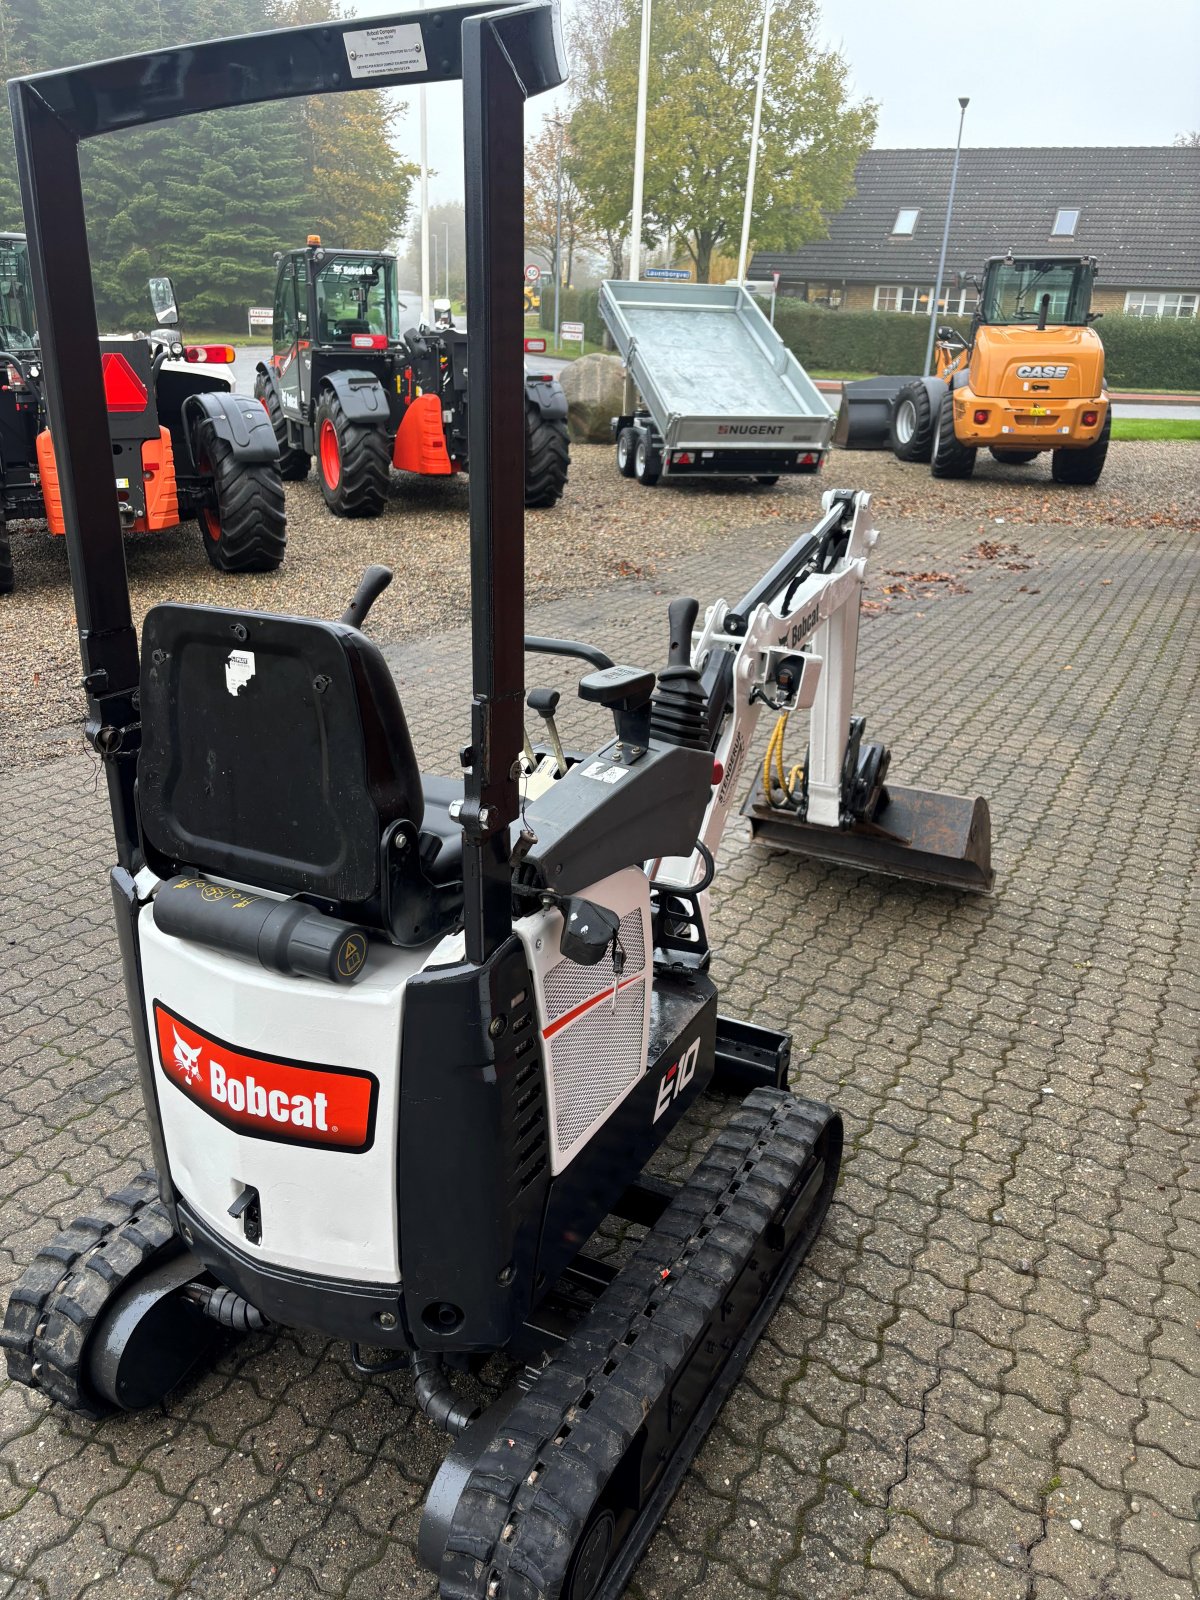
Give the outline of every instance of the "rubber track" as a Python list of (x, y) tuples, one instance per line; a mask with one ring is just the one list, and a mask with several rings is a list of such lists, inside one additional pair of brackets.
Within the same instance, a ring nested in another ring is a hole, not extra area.
[(525, 506), (531, 508), (544, 508), (552, 506), (561, 498), (569, 473), (569, 448), (567, 426), (564, 420), (544, 421), (537, 406), (526, 400)]
[(347, 517), (378, 516), (387, 503), (391, 466), (387, 436), (380, 427), (358, 424), (348, 420), (336, 392), (328, 390), (323, 396), (316, 414), (316, 435), (319, 442), (322, 419), (327, 415), (337, 433), (341, 456), (341, 480), (332, 494), (327, 490), (321, 469), (318, 443), (318, 469), (327, 503), (336, 514)]
[[(512, 1411), (476, 1465), (456, 1508), (442, 1566), (440, 1594), (444, 1600), (558, 1600), (571, 1557), (607, 1484), (657, 1398), (671, 1382), (703, 1326), (726, 1293), (812, 1156), (815, 1144), (833, 1116), (829, 1108), (765, 1088), (748, 1097), (633, 1257)], [(780, 1267), (789, 1277), (804, 1253)]]
[(309, 475), (311, 459), (307, 451), (288, 446), (286, 424), (275, 387), (258, 375), (255, 382), (254, 395), (264, 404), (276, 438), (279, 450), (279, 472), (282, 482), (302, 481)]
[(276, 570), (283, 560), (286, 548), (286, 516), (284, 491), (277, 464), (239, 462), (230, 444), (218, 436), (211, 421), (205, 419), (198, 430), (197, 455), (203, 469), (206, 464), (214, 479), (221, 536), (216, 543), (204, 535), (205, 549), (213, 566), (224, 572), (251, 572)]
[(45, 1394), (63, 1406), (92, 1417), (105, 1414), (112, 1407), (89, 1391), (83, 1372), (83, 1358), (91, 1332), (109, 1300), (146, 1267), (182, 1247), (169, 1214), (159, 1199), (156, 1175), (148, 1170), (71, 1224), (38, 1252), (12, 1290), (0, 1335), (10, 1378)]

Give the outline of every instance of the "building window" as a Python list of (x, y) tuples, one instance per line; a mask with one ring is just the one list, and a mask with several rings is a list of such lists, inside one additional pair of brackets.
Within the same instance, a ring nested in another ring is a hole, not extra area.
[(1196, 317), (1200, 301), (1200, 294), (1194, 293), (1131, 291), (1126, 294), (1124, 307), (1126, 314), (1139, 317)]
[(911, 236), (914, 232), (919, 213), (919, 208), (902, 208), (898, 212), (891, 232), (893, 236)]
[(874, 294), (874, 310), (914, 313), (928, 311), (930, 295), (930, 291), (910, 286), (876, 286)]
[(978, 302), (977, 294), (972, 288), (960, 289), (943, 289), (938, 302), (939, 314), (969, 316), (974, 315)]
[(1071, 237), (1075, 234), (1080, 214), (1079, 209), (1058, 209), (1051, 232), (1052, 237)]

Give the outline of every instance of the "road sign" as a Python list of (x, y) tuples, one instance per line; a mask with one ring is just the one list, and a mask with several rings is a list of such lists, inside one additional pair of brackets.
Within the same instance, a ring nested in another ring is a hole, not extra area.
[(545, 353), (547, 346), (547, 342), (545, 338), (537, 337), (529, 337), (524, 340), (524, 349), (527, 354), (538, 353)]
[(564, 321), (561, 324), (561, 336), (564, 341), (584, 342), (585, 328), (583, 322)]
[(273, 323), (273, 310), (269, 307), (249, 307), (247, 311), (248, 323), (248, 332), (252, 334), (257, 326), (265, 326), (270, 327)]
[(647, 279), (663, 279), (677, 281), (690, 281), (692, 276), (691, 271), (686, 269), (660, 268), (646, 268), (642, 276)]
[(530, 264), (525, 267), (524, 272), (525, 282), (534, 283), (540, 279), (541, 273), (541, 269), (535, 264)]

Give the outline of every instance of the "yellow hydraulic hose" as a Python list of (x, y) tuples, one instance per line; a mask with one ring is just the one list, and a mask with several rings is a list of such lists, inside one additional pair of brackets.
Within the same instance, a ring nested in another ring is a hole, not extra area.
[(803, 764), (793, 765), (785, 777), (783, 758), (785, 736), (789, 713), (785, 711), (779, 717), (769, 739), (763, 766), (763, 790), (769, 804), (778, 808), (786, 808), (793, 800), (796, 785), (803, 780)]

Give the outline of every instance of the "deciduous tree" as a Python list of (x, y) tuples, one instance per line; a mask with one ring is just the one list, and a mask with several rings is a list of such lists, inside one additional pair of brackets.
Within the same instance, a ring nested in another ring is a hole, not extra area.
[[(646, 213), (651, 229), (671, 232), (683, 240), (700, 280), (707, 280), (714, 253), (736, 249), (744, 200), (762, 11), (739, 0), (675, 0), (654, 10), (647, 120)], [(876, 122), (875, 105), (850, 101), (845, 60), (817, 45), (818, 0), (788, 0), (773, 12), (751, 241), (759, 248), (796, 246), (824, 232), (824, 213), (840, 208), (852, 192), (855, 163), (871, 142)], [(620, 16), (605, 53), (602, 75), (594, 87), (584, 86), (570, 126), (578, 156), (577, 179), (596, 216), (612, 222), (631, 202), (640, 7), (631, 0), (610, 0)]]

